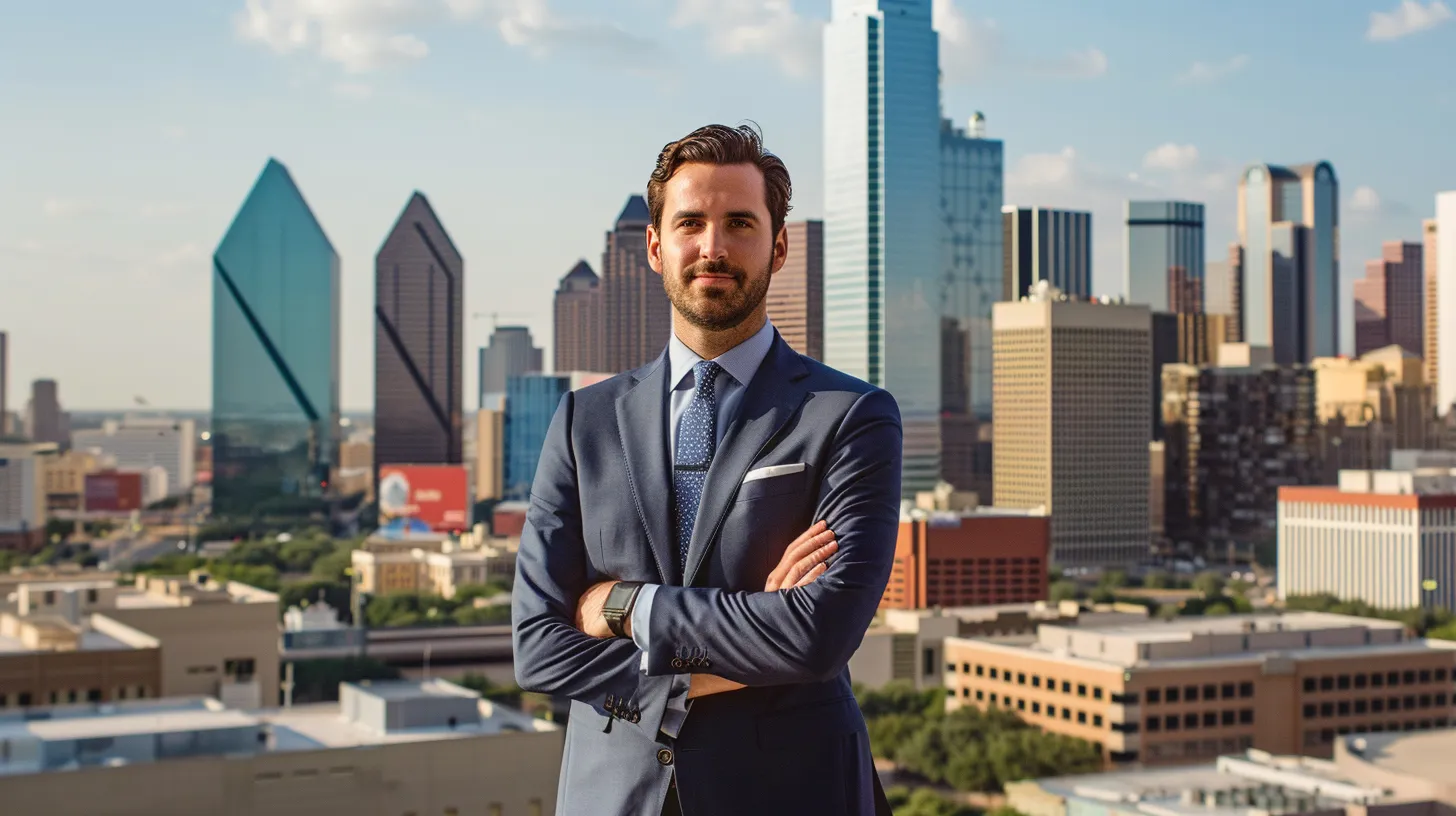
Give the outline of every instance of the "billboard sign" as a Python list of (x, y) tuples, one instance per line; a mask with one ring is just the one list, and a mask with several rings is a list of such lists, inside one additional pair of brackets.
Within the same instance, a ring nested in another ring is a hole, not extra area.
[(378, 504), (381, 529), (395, 532), (462, 532), (470, 526), (470, 509), (468, 475), (465, 467), (457, 465), (386, 465), (379, 468)]
[(84, 475), (84, 507), (87, 512), (127, 513), (141, 508), (143, 500), (143, 477), (141, 473), (109, 471)]

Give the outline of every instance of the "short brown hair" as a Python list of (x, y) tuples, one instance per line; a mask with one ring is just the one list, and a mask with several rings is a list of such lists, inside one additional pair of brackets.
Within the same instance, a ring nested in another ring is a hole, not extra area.
[(717, 165), (753, 164), (762, 172), (765, 181), (766, 201), (771, 218), (772, 235), (776, 238), (782, 228), (790, 209), (791, 183), (788, 171), (782, 160), (764, 149), (761, 134), (754, 124), (746, 124), (735, 127), (714, 124), (701, 127), (684, 137), (668, 144), (662, 149), (647, 186), (647, 200), (652, 225), (660, 229), (664, 203), (664, 187), (682, 164), (701, 163)]

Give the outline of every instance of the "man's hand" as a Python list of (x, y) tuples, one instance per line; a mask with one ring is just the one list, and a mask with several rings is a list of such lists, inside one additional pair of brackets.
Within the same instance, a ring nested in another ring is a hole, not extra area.
[[(602, 613), (609, 593), (618, 581), (610, 580), (592, 585), (583, 593), (578, 603), (575, 624), (578, 629), (589, 636), (601, 639), (614, 637)], [(630, 635), (630, 620), (625, 624)]]

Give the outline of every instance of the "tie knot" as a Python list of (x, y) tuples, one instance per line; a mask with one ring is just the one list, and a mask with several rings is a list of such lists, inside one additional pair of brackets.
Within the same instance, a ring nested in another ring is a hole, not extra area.
[(713, 361), (700, 361), (694, 365), (695, 388), (698, 393), (710, 395), (713, 393), (715, 380), (718, 374), (723, 370), (721, 365)]

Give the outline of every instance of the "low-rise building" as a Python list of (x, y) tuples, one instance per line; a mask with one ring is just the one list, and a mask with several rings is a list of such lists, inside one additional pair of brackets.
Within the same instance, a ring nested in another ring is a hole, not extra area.
[(1007, 783), (1008, 806), (1027, 816), (1238, 816), (1283, 816), (1289, 814), (1344, 814), (1348, 816), (1438, 816), (1430, 810), (1418, 807), (1381, 786), (1358, 783), (1332, 761), (1298, 756), (1277, 756), (1252, 749), (1241, 754), (1221, 756), (1214, 763), (1178, 768), (1117, 771)]
[(498, 816), (541, 816), (553, 812), (564, 733), (559, 727), (479, 698), (474, 692), (437, 680), (342, 685), (339, 703), (257, 711), (232, 710), (209, 698), (188, 698), (51, 709), (44, 718), (0, 714), (0, 798), (7, 812), (26, 813), (270, 816), (314, 816), (321, 813), (430, 814)]
[(395, 537), (373, 536), (350, 555), (359, 591), (374, 594), (385, 594), (397, 592), (419, 592), (453, 598), (461, 586), (483, 584), (492, 579), (510, 580), (514, 573), (518, 540), (485, 536), (483, 525), (477, 525), (476, 530), (459, 538), (446, 534), (411, 534)]
[(1290, 613), (1152, 621), (1120, 627), (1040, 625), (1034, 642), (1000, 642), (949, 637), (945, 646), (947, 706), (1000, 707), (1014, 711), (1041, 729), (1097, 743), (1109, 763), (1159, 765), (1206, 761), (1219, 755), (1254, 748), (1275, 753), (1329, 756), (1337, 734), (1446, 727), (1452, 718), (1456, 642), (1412, 638), (1399, 622), (1317, 613)]
[(1448, 816), (1456, 806), (1456, 779), (1452, 773), (1452, 757), (1456, 757), (1456, 728), (1430, 731), (1370, 734), (1353, 734), (1340, 738), (1335, 745), (1334, 762), (1342, 773), (1364, 785), (1375, 786), (1388, 790), (1395, 797), (1411, 801), (1430, 800), (1445, 806), (1435, 816)]
[(1284, 487), (1279, 489), (1277, 584), (1280, 598), (1330, 593), (1344, 600), (1360, 600), (1379, 608), (1456, 608), (1456, 471), (1448, 467), (1400, 471), (1340, 471), (1338, 486)]
[(1046, 599), (1048, 590), (1048, 572), (1051, 555), (1051, 520), (1044, 512), (982, 507), (950, 511), (912, 509), (907, 507), (902, 512), (891, 575), (880, 608), (915, 609), (934, 607), (1026, 603)]
[(0, 713), (10, 709), (83, 702), (97, 703), (157, 697), (162, 687), (161, 649), (158, 640), (100, 614), (73, 621), (54, 615), (19, 616), (10, 612), (0, 613)]

